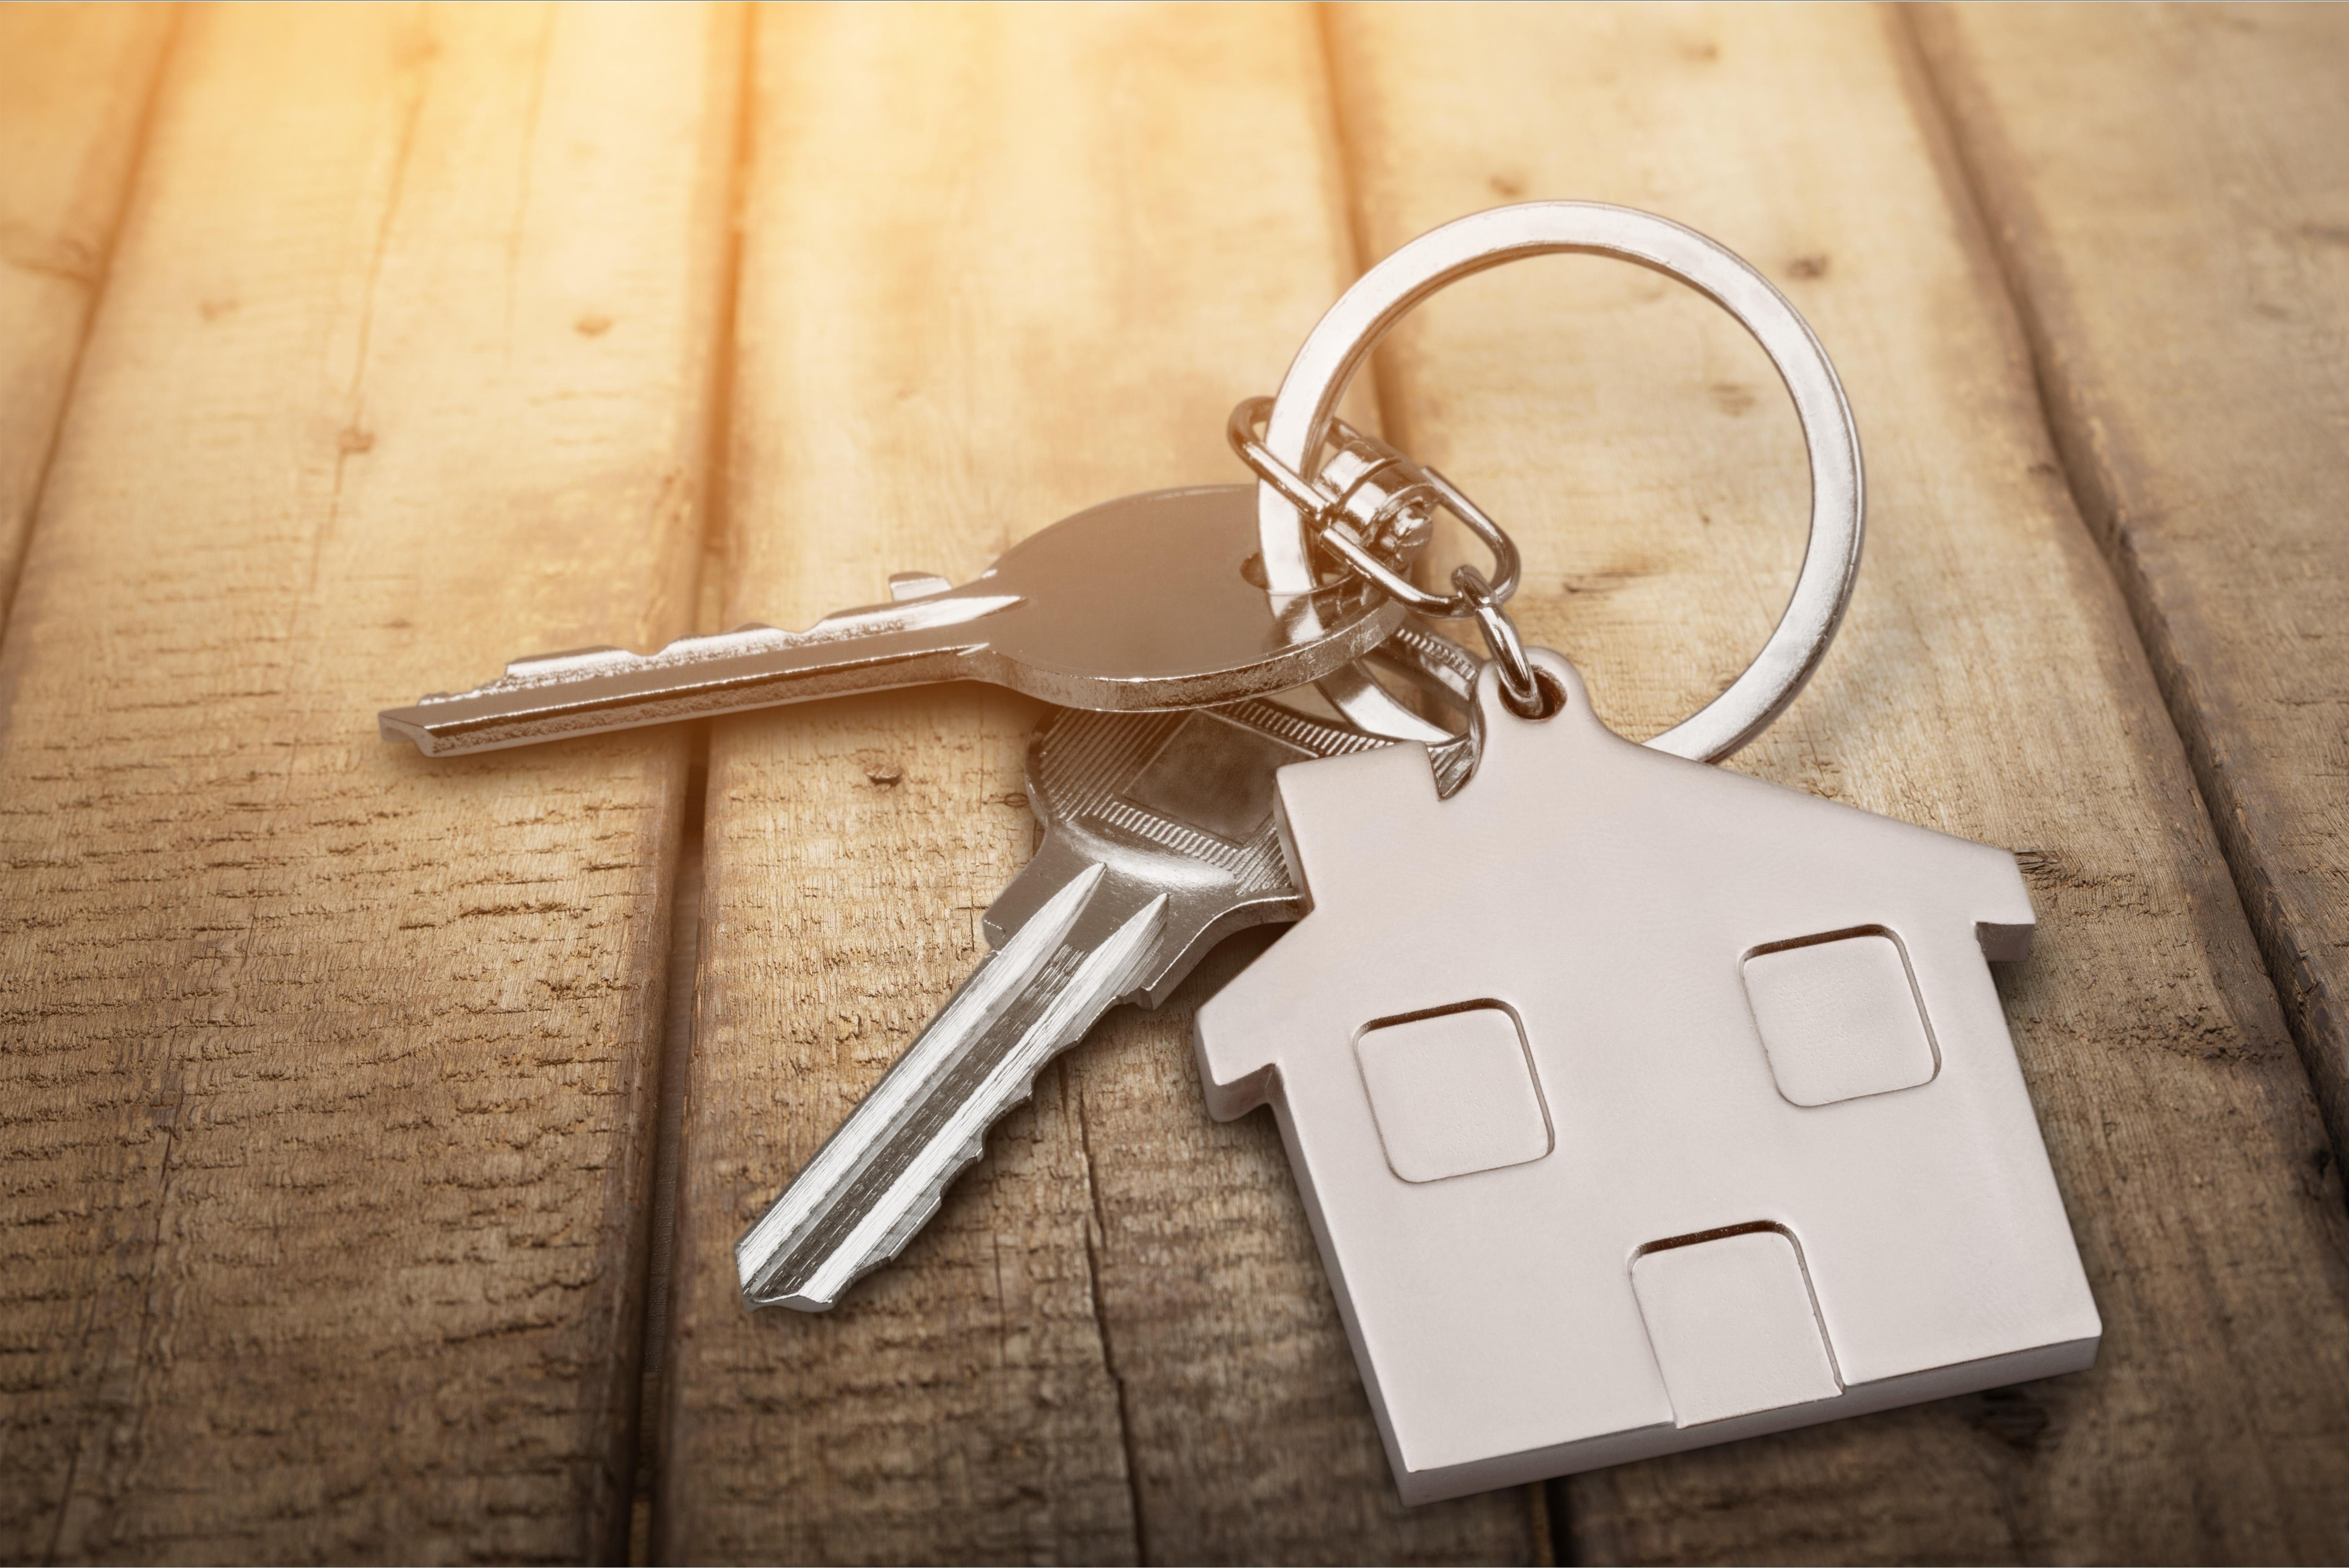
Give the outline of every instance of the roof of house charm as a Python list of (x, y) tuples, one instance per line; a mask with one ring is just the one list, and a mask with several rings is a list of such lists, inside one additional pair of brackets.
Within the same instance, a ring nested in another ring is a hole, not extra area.
[(1520, 720), (1481, 682), (1482, 758), (1473, 779), (1443, 800), (1415, 744), (1291, 766), (1278, 775), (1283, 845), (1313, 911), (1200, 1011), (1196, 1039), (1210, 1109), (1226, 1119), (1272, 1102), (1405, 1501), (1420, 1502), (2087, 1367), (2101, 1331), (1985, 959), (2024, 956), (2034, 917), (2010, 853), (1636, 746), (1604, 728), (1564, 660), (1535, 655), (1567, 698), (1552, 718)]

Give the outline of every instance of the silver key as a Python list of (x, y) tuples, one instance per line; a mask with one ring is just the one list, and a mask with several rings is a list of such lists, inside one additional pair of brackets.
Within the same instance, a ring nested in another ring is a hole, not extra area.
[[(428, 755), (455, 755), (866, 690), (966, 678), (998, 683), (1065, 707), (1113, 711), (1159, 710), (1221, 704), (1309, 684), (1371, 650), (1400, 624), (1403, 608), (1356, 577), (1311, 593), (1274, 599), (1246, 573), (1259, 542), (1254, 487), (1223, 486), (1155, 491), (1121, 499), (1080, 512), (1017, 544), (971, 583), (948, 589), (941, 580), (903, 573), (892, 582), (896, 602), (841, 612), (800, 633), (761, 625), (678, 642), (651, 655), (597, 647), (516, 661), (499, 680), (468, 692), (435, 695), (378, 715), (384, 738), (411, 740)], [(1416, 539), (1395, 541), (1398, 556), (1416, 549)]]
[[(1389, 744), (1258, 700), (1210, 710), (1154, 716), (1060, 711), (1040, 726), (1027, 753), (1028, 798), (1046, 830), (1039, 851), (986, 915), (993, 950), (735, 1249), (742, 1291), (750, 1304), (826, 1311), (854, 1281), (895, 1256), (938, 1207), (948, 1182), (980, 1156), (986, 1129), (1031, 1094), (1036, 1073), (1120, 1001), (1157, 1005), (1220, 938), (1250, 924), (1299, 918), (1300, 898), (1289, 882), (1272, 818), (1274, 771), (1287, 763)], [(1476, 661), (1414, 625), (1385, 652), (1453, 693), (1464, 689)], [(1475, 741), (1464, 736), (1431, 748), (1440, 790), (1448, 795), (1471, 771)]]

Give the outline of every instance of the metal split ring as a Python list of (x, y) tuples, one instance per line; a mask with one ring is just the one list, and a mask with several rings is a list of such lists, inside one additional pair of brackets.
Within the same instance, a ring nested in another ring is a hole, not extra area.
[[(1315, 476), (1339, 397), (1380, 339), (1413, 306), (1451, 282), (1521, 257), (1564, 252), (1604, 254), (1633, 262), (1688, 284), (1726, 309), (1761, 345), (1792, 396), (1805, 438), (1813, 486), (1809, 539), (1791, 602), (1758, 655), (1719, 698), (1647, 744), (1682, 757), (1715, 761), (1752, 739), (1791, 703), (1819, 662), (1839, 624), (1859, 562), (1865, 495), (1859, 446), (1847, 401), (1823, 348), (1793, 305), (1752, 266), (1712, 240), (1659, 216), (1607, 204), (1536, 201), (1477, 212), (1424, 233), (1386, 257), (1349, 288), (1315, 327), (1289, 367), (1266, 424), (1262, 444), (1270, 457), (1309, 483)], [(1262, 565), (1269, 592), (1308, 593), (1317, 586), (1304, 509), (1268, 479), (1258, 483)], [(1419, 736), (1427, 727), (1366, 678), (1348, 675), (1323, 688), (1354, 723), (1380, 733)]]

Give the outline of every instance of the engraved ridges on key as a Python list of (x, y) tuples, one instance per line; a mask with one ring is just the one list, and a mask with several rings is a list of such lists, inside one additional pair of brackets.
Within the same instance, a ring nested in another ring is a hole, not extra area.
[(755, 705), (760, 695), (800, 681), (814, 690), (819, 683), (807, 670), (828, 665), (836, 682), (852, 671), (933, 664), (947, 674), (958, 651), (985, 644), (980, 623), (1022, 604), (1019, 596), (967, 594), (843, 612), (800, 632), (753, 624), (725, 634), (681, 639), (649, 655), (605, 646), (517, 659), (498, 679), (467, 692), (429, 695), (409, 707), (387, 710), (378, 717), (383, 738), (410, 740), (428, 755), (451, 754), (607, 729), (623, 714), (630, 726), (673, 720)]
[[(1126, 920), (1105, 943), (1086, 955), (1065, 982), (1037, 989), (1051, 998), (1040, 1016), (1020, 1032), (976, 1092), (959, 1099), (955, 1112), (918, 1150), (916, 1157), (894, 1183), (888, 1195), (867, 1213), (846, 1243), (833, 1250), (787, 1305), (828, 1307), (856, 1277), (893, 1257), (939, 1206), (946, 1186), (981, 1154), (986, 1130), (1009, 1109), (1031, 1097), (1036, 1076), (1049, 1059), (1081, 1038), (1100, 1015), (1123, 995), (1162, 933), (1169, 900), (1161, 893)], [(990, 1053), (973, 1052), (974, 1061)], [(1010, 1036), (1010, 1028), (989, 1032)]]
[(754, 1295), (762, 1277), (790, 1260), (781, 1254), (791, 1240), (802, 1238), (838, 1193), (872, 1163), (885, 1139), (946, 1070), (1027, 991), (1061, 949), (1102, 878), (1102, 868), (1093, 864), (1063, 887), (1004, 945), (988, 955), (923, 1033), (860, 1103), (735, 1249), (744, 1293)]
[(1097, 944), (1069, 940), (1084, 924), (1094, 902), (1104, 874), (1097, 864), (1076, 875), (983, 965), (736, 1249), (744, 1295), (753, 1302), (823, 1311), (860, 1275), (893, 1258), (937, 1207), (950, 1181), (979, 1156), (988, 1127), (1032, 1093), (1034, 1076), (1050, 1057), (1081, 1037), (1099, 1016), (1126, 994), (1164, 931), (1168, 899), (1157, 895), (1125, 917)]
[(509, 663), (500, 678), (470, 693), (428, 695), (418, 706), (432, 706), (497, 692), (560, 684), (615, 668), (650, 670), (685, 668), (749, 654), (846, 642), (968, 624), (1015, 606), (1022, 601), (1015, 595), (964, 596), (903, 608), (895, 603), (835, 614), (799, 632), (752, 623), (728, 633), (678, 639), (652, 655), (638, 655), (624, 649), (602, 646), (528, 656)]

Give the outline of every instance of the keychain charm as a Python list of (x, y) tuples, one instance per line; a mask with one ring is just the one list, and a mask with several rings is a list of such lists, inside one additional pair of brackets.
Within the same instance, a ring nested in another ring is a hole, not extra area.
[(1599, 723), (1566, 661), (1538, 649), (1530, 656), (1559, 706), (1547, 718), (1517, 717), (1489, 667), (1477, 693), (1483, 751), (1472, 779), (1445, 800), (1417, 743), (1284, 768), (1276, 784), (1283, 848), (1311, 912), (1199, 1011), (1195, 1040), (1210, 1111), (1225, 1120), (1271, 1102), (1404, 1501), (1416, 1503), (2088, 1367), (2101, 1331), (1984, 959), (2023, 957), (2034, 918), (2011, 854), (1626, 742)]
[(1826, 355), (1788, 301), (1736, 255), (1677, 223), (1619, 207), (1551, 201), (1481, 211), (1420, 236), (1367, 272), (1314, 329), (1272, 404), (1235, 415), (1233, 442), (1258, 473), (1265, 574), (1276, 589), (1301, 593), (1350, 568), (1329, 473), (1313, 470), (1347, 380), (1401, 315), (1450, 281), (1521, 256), (1572, 250), (1628, 259), (1698, 287), (1755, 335), (1793, 395), (1812, 469), (1811, 536), (1790, 605), (1754, 664), (1705, 709), (1642, 747), (1609, 732), (1562, 657), (1523, 647), (1500, 604), (1508, 590), (1463, 568), (1455, 601), (1423, 612), (1476, 621), (1492, 655), (1475, 692), (1475, 770), (1440, 799), (1417, 719), (1371, 681), (1340, 670), (1321, 689), (1356, 724), (1403, 744), (1281, 768), (1275, 784), (1278, 835), (1305, 916), (1197, 1014), (1195, 1042), (1210, 1111), (1226, 1120), (1271, 1103), (1403, 1500), (1413, 1504), (2087, 1367), (2102, 1331), (1986, 963), (2025, 956), (2034, 919), (2011, 854), (1706, 766), (1751, 739), (1797, 696), (1838, 626), (1858, 562), (1864, 507), (1857, 429)]

